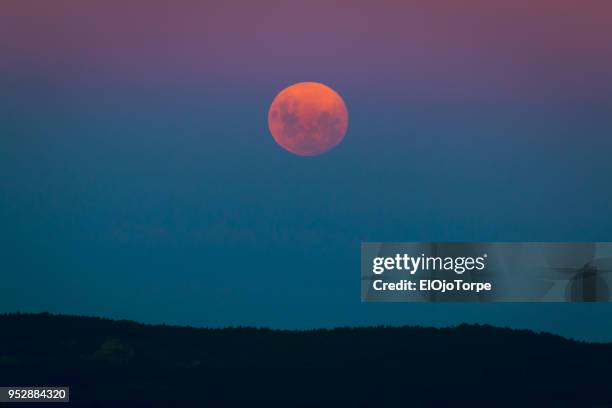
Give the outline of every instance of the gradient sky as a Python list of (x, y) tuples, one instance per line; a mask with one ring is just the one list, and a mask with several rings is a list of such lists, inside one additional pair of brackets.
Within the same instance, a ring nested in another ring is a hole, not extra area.
[[(0, 11), (0, 311), (49, 311), (201, 326), (251, 325), (292, 328), (366, 324), (448, 325), (463, 322), (481, 322), (550, 331), (585, 339), (612, 340), (612, 304), (360, 304), (359, 253), (361, 241), (576, 241), (589, 240), (612, 241), (612, 3), (607, 0), (454, 1), (300, 2), (107, 1), (103, 2), (3, 0)], [(291, 155), (275, 144), (267, 129), (267, 109), (277, 91), (301, 80), (323, 82), (343, 95), (351, 117), (344, 143), (322, 156), (307, 158)]]

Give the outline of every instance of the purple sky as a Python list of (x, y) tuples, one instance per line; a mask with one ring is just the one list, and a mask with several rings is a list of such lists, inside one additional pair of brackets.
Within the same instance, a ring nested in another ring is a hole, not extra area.
[(552, 101), (604, 97), (612, 90), (612, 3), (605, 1), (531, 0), (505, 1), (470, 0), (463, 2), (444, 0), (401, 2), (275, 2), (125, 1), (85, 2), (74, 0), (51, 1), (9, 0), (3, 3), (0, 20), (2, 69), (22, 78), (46, 76), (95, 84), (155, 83), (181, 87), (236, 88), (285, 85), (302, 80), (320, 80), (376, 97), (381, 95), (408, 98), (429, 98), (454, 101), (477, 98), (496, 101)]

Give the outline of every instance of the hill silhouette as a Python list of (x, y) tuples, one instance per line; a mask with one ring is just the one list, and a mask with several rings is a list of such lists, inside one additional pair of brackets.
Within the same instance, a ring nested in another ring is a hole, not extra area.
[(70, 385), (73, 404), (79, 406), (342, 406), (455, 406), (469, 401), (472, 406), (612, 406), (612, 345), (580, 342), (549, 334), (479, 325), (463, 325), (453, 328), (393, 327), (346, 328), (299, 331), (248, 328), (205, 329), (143, 324), (98, 318), (41, 314), (0, 314), (0, 386)]

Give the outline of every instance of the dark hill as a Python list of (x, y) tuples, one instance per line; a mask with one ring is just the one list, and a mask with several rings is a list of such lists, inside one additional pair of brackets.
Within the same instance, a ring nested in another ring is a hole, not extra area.
[(333, 330), (287, 331), (247, 328), (205, 329), (142, 324), (97, 318), (35, 314), (0, 315), (0, 385), (71, 385), (71, 400), (83, 406), (297, 406), (454, 406), (470, 401), (472, 406), (612, 406), (612, 344), (592, 344), (570, 340), (555, 335), (483, 326), (467, 325), (444, 329), (409, 327), (339, 328)]

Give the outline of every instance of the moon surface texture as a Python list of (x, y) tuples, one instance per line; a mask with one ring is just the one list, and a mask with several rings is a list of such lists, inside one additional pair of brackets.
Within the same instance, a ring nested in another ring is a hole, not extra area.
[(341, 96), (328, 86), (315, 82), (300, 82), (283, 89), (274, 99), (268, 113), (268, 123), (270, 131), (275, 141), (286, 150), (297, 155), (306, 156), (314, 156), (325, 152), (335, 147), (344, 139), (348, 126), (348, 112), (345, 104)]

